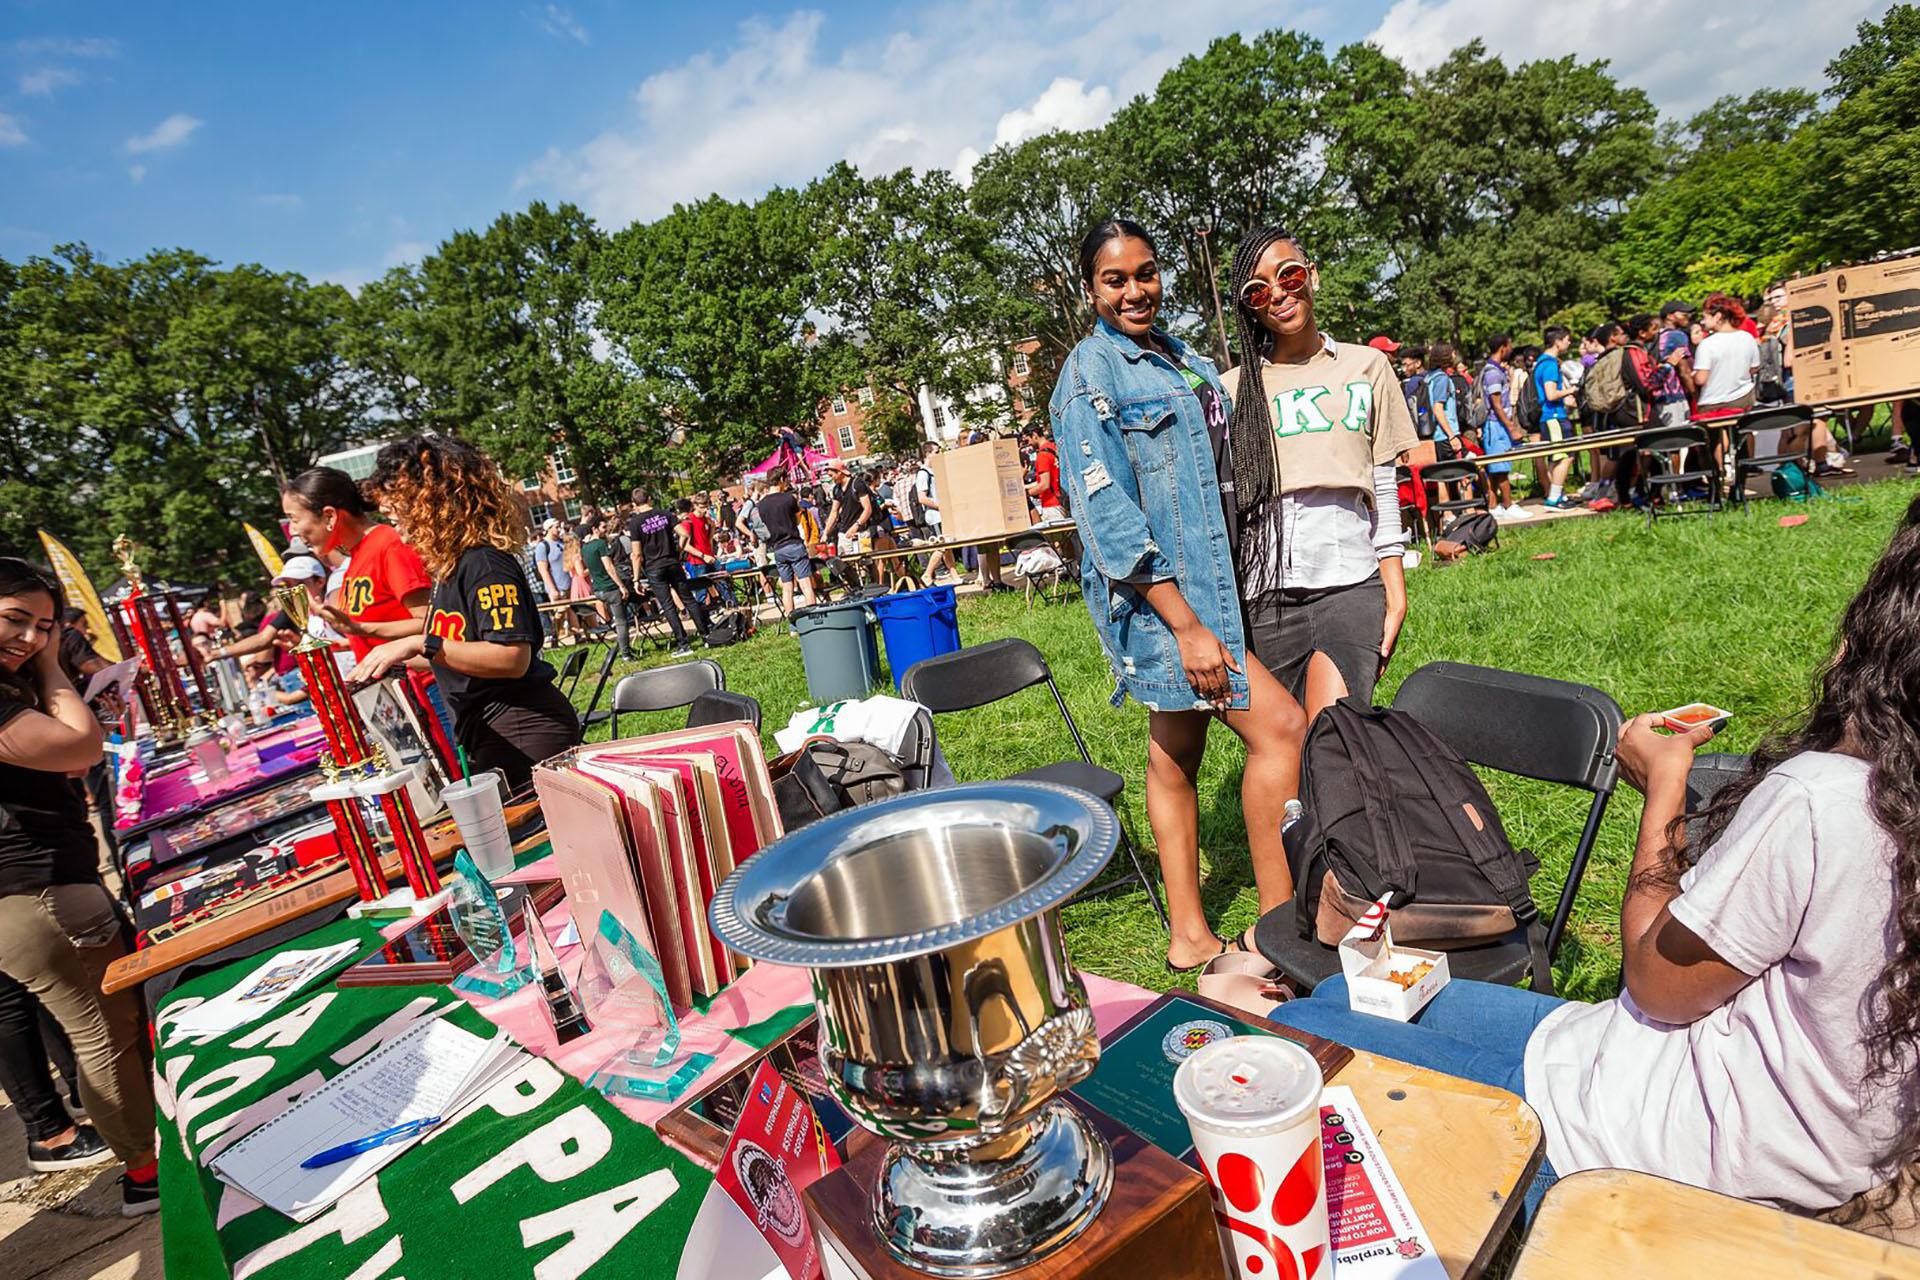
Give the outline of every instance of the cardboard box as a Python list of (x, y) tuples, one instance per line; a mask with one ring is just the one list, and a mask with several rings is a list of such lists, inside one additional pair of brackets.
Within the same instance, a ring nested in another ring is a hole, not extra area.
[[(1354, 1011), (1408, 1022), (1450, 979), (1446, 953), (1393, 945), (1385, 899), (1375, 903), (1340, 942), (1338, 952), (1349, 991), (1350, 1006)], [(1424, 964), (1432, 966), (1417, 982), (1403, 986), (1388, 975), (1409, 972)]]
[(972, 539), (1028, 529), (1032, 523), (1017, 440), (998, 439), (937, 454), (931, 463), (937, 500), (940, 505), (942, 537), (948, 539)]
[(1920, 389), (1920, 255), (1843, 268), (1786, 282), (1785, 288), (1790, 312), (1789, 337), (1796, 401), (1808, 404), (1859, 404), (1898, 397)]

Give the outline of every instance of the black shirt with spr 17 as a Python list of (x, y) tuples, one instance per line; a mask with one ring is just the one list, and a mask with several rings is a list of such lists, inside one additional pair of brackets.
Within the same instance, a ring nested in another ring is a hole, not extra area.
[[(0, 761), (0, 896), (37, 893), (51, 885), (88, 883), (98, 879), (98, 849), (79, 780), (61, 774)], [(0, 692), (0, 727), (32, 709), (28, 705)]]
[(465, 738), (470, 722), (487, 719), (502, 707), (530, 704), (543, 706), (550, 700), (546, 692), (555, 678), (554, 668), (541, 658), (542, 634), (531, 587), (516, 555), (484, 545), (463, 551), (450, 574), (435, 584), (430, 598), (427, 631), (448, 641), (530, 645), (529, 665), (522, 675), (510, 678), (479, 677), (455, 670), (443, 661), (433, 663), (434, 675), (456, 721), (456, 733)]

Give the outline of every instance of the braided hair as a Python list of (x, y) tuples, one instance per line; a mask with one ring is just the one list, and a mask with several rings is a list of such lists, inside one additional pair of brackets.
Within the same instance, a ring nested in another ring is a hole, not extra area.
[(1274, 448), (1274, 426), (1271, 409), (1263, 388), (1261, 366), (1269, 339), (1255, 312), (1240, 300), (1265, 250), (1279, 242), (1299, 243), (1295, 236), (1283, 226), (1271, 225), (1255, 229), (1241, 240), (1232, 259), (1229, 286), (1233, 300), (1234, 326), (1241, 373), (1228, 424), (1235, 488), (1235, 510), (1242, 523), (1238, 566), (1249, 597), (1278, 588), (1279, 489)]

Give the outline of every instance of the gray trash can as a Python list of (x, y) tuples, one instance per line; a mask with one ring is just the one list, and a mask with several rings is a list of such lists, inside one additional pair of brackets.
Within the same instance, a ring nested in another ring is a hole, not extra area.
[(879, 653), (872, 615), (865, 601), (853, 601), (817, 605), (795, 611), (790, 617), (800, 642), (810, 698), (821, 705), (842, 700), (864, 698), (881, 680)]

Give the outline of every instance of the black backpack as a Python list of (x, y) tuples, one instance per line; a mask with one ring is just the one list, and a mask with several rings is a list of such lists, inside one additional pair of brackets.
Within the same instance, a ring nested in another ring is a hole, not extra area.
[(1298, 935), (1334, 946), (1377, 899), (1390, 894), (1390, 921), (1396, 941), (1432, 949), (1461, 949), (1493, 943), (1524, 924), (1532, 953), (1533, 988), (1551, 995), (1551, 969), (1545, 951), (1545, 927), (1527, 886), (1539, 863), (1529, 851), (1514, 850), (1483, 784), (1460, 756), (1410, 714), (1345, 698), (1315, 718), (1306, 739), (1300, 797), (1306, 813), (1286, 834), (1284, 841), (1294, 880)]
[(743, 611), (735, 610), (712, 621), (704, 637), (709, 647), (725, 647), (742, 641), (750, 636), (754, 629), (753, 619)]
[(1519, 388), (1514, 400), (1514, 409), (1516, 421), (1520, 428), (1527, 433), (1537, 432), (1541, 427), (1543, 406), (1538, 383), (1530, 371)]

